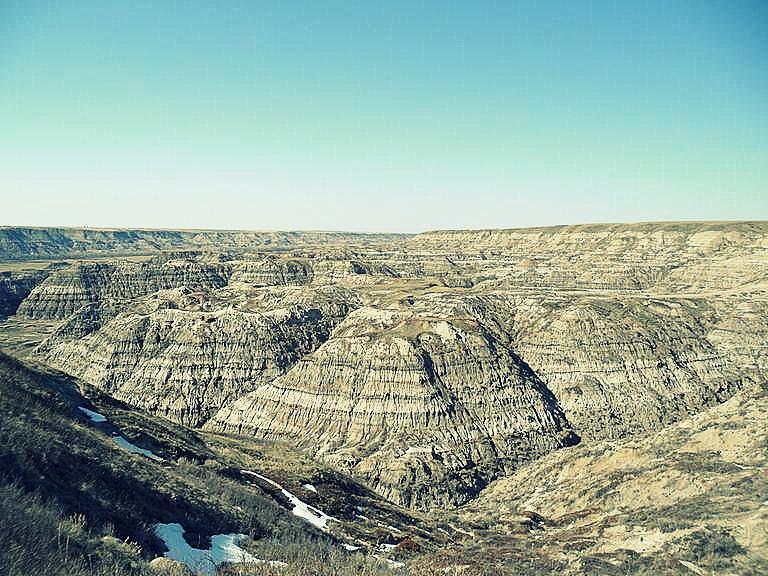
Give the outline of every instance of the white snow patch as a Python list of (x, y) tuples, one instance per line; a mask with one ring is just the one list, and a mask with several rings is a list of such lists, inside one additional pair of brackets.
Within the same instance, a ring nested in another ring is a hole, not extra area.
[(104, 415), (81, 406), (77, 408), (82, 412), (94, 423), (102, 423), (107, 422), (107, 418)]
[[(164, 460), (149, 450), (141, 448), (132, 443), (122, 436), (117, 434), (113, 434), (112, 439), (117, 445), (131, 453), (139, 454), (151, 459), (158, 461)], [(104, 415), (84, 407), (81, 406), (77, 408), (82, 412), (94, 423), (104, 423), (109, 421)]]
[(399, 568), (405, 566), (404, 562), (400, 562), (385, 558), (375, 554), (372, 556), (377, 559), (385, 562), (390, 566), (394, 568)]
[(277, 483), (270, 479), (264, 476), (254, 472), (246, 470), (241, 470), (241, 473), (254, 476), (264, 481), (281, 490), (282, 494), (289, 500), (294, 507), (292, 513), (318, 528), (325, 531), (328, 531), (328, 522), (336, 519), (327, 515), (318, 509), (304, 502)]
[(158, 456), (149, 450), (141, 448), (130, 442), (122, 436), (118, 435), (113, 435), (112, 439), (118, 446), (132, 453), (139, 454), (156, 461), (162, 461), (162, 458)]
[[(224, 563), (259, 563), (263, 562), (238, 546), (239, 541), (245, 538), (245, 534), (219, 534), (211, 537), (211, 548), (206, 550), (192, 548), (183, 537), (184, 529), (180, 523), (154, 524), (153, 531), (163, 542), (168, 549), (164, 556), (171, 559), (183, 562), (194, 572), (201, 575), (210, 575), (215, 574), (217, 567)], [(281, 562), (270, 562), (270, 565), (286, 565)]]
[(389, 551), (397, 547), (397, 544), (391, 544), (383, 543), (378, 547), (383, 551)]
[(357, 546), (346, 543), (343, 543), (342, 545), (345, 550), (350, 551), (355, 551), (360, 549), (360, 546)]
[(315, 486), (311, 484), (307, 483), (308, 484), (303, 484), (302, 487), (305, 490), (315, 493), (317, 493), (317, 490)]

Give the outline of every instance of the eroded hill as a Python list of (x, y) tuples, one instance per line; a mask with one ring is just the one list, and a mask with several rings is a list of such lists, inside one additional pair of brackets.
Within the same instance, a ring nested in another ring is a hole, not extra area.
[[(18, 264), (6, 283), (9, 318), (0, 324), (4, 349), (59, 370), (131, 407), (199, 429), (288, 446), (358, 481), (392, 503), (436, 514), (453, 507), (505, 500), (497, 486), (522, 480), (534, 467), (580, 450), (638, 440), (762, 386), (768, 377), (768, 223), (665, 223), (634, 225), (599, 225), (520, 230), (433, 232), (406, 238), (380, 237), (360, 239), (294, 237), (277, 251), (251, 244), (212, 251), (207, 243), (139, 259), (80, 259), (27, 272)], [(461, 516), (456, 525), (478, 523), (477, 517)]]

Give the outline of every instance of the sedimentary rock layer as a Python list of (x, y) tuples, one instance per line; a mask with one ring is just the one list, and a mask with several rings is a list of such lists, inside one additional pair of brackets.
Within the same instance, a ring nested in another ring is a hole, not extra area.
[(201, 262), (192, 258), (170, 260), (162, 259), (145, 262), (94, 262), (78, 263), (52, 274), (32, 291), (19, 308), (17, 313), (22, 317), (44, 319), (64, 319), (83, 306), (105, 300), (129, 300), (161, 290), (184, 286), (194, 290), (216, 288), (226, 285), (230, 269), (226, 264)]
[(0, 227), (0, 260), (24, 260), (44, 258), (81, 257), (92, 257), (96, 255), (108, 255), (151, 254), (164, 250), (197, 249), (224, 249), (247, 250), (258, 248), (279, 248), (294, 245), (352, 243), (367, 244), (401, 239), (405, 235), (395, 234), (360, 234), (341, 232), (277, 232), (202, 230), (93, 229), (68, 228)]
[[(574, 427), (586, 438), (613, 438), (650, 430), (727, 399), (749, 378), (739, 357), (748, 342), (709, 339), (719, 317), (709, 302), (700, 299), (632, 297), (618, 298), (592, 295), (553, 296), (547, 298), (527, 296), (514, 304), (505, 335), (510, 339), (510, 345), (535, 371), (554, 393)], [(741, 335), (748, 341), (749, 331)]]
[(9, 316), (15, 314), (19, 305), (30, 293), (49, 273), (47, 270), (23, 270), (11, 272), (0, 272), (0, 317), (5, 316)]
[(436, 252), (447, 254), (477, 280), (488, 280), (497, 285), (510, 287), (523, 286), (542, 289), (637, 290), (662, 290), (667, 292), (680, 290), (729, 289), (751, 283), (768, 284), (768, 222), (706, 223), (679, 223), (666, 223), (587, 225), (501, 230), (436, 231), (418, 235), (406, 242), (413, 254)]
[(162, 290), (184, 287), (197, 291), (221, 288), (229, 284), (256, 287), (280, 286), (321, 285), (347, 279), (365, 279), (356, 283), (369, 283), (378, 277), (399, 277), (398, 273), (386, 264), (346, 258), (319, 258), (315, 260), (259, 255), (234, 260), (231, 255), (193, 252), (163, 253), (143, 262), (116, 261), (79, 262), (53, 273), (31, 291), (18, 309), (19, 316), (32, 319), (64, 319), (83, 306), (107, 300), (129, 301)]
[(589, 442), (644, 434), (725, 400), (740, 389), (768, 379), (768, 227), (765, 223), (604, 225), (525, 230), (430, 233), (388, 245), (298, 247), (281, 251), (167, 253), (142, 263), (84, 262), (52, 274), (29, 294), (18, 310), (24, 317), (64, 319), (57, 332), (38, 349), (43, 359), (133, 404), (184, 423), (289, 442), (365, 479), (378, 492), (400, 503), (424, 508), (466, 502), (491, 480), (508, 474), (522, 463), (581, 438)]
[(261, 386), (217, 414), (208, 427), (288, 441), (362, 477), (380, 493), (396, 502), (421, 507), (442, 503), (460, 504), (475, 495), (488, 481), (527, 460), (577, 440), (552, 394), (520, 359), (475, 321), (454, 317), (440, 319), (408, 312), (359, 308), (334, 330), (333, 337), (283, 376)]
[(82, 307), (65, 322), (39, 349), (49, 364), (76, 376), (136, 406), (187, 425), (199, 425), (225, 404), (284, 373), (303, 356), (318, 347), (354, 304), (354, 298), (338, 290), (331, 289), (310, 294), (283, 294), (271, 307), (263, 309), (236, 309), (228, 307), (206, 312), (195, 294), (184, 288), (160, 293), (128, 307), (119, 302), (103, 302)]
[[(493, 536), (505, 534), (519, 526), (522, 513), (539, 520), (539, 544), (548, 550), (572, 551), (574, 541), (579, 543), (578, 550), (598, 554), (632, 551), (658, 558), (684, 544), (691, 534), (705, 527), (716, 532), (726, 527), (743, 547), (766, 560), (768, 509), (765, 504), (768, 481), (765, 471), (768, 464), (768, 418), (768, 386), (744, 389), (726, 402), (651, 434), (624, 440), (587, 443), (553, 453), (521, 469), (513, 476), (496, 481), (476, 500), (461, 511), (463, 519), (488, 527), (488, 542), (478, 542), (479, 547), (490, 545)], [(764, 573), (760, 568), (753, 567), (742, 570), (728, 569), (734, 573), (751, 574)], [(577, 566), (573, 573), (588, 573), (586, 565)]]

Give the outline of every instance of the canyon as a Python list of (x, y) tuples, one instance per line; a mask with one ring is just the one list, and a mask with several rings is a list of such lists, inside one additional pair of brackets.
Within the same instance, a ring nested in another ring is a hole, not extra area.
[[(607, 468), (602, 460), (631, 449), (642, 455), (683, 440), (674, 433), (707, 414), (727, 415), (754, 437), (765, 435), (762, 388), (768, 380), (768, 222), (675, 222), (494, 230), (438, 231), (412, 235), (198, 231), (132, 231), (0, 228), (0, 260), (7, 263), (0, 279), (0, 342), (7, 353), (60, 374), (130, 409), (208, 434), (279, 445), (359, 483), (382, 500), (415, 514), (439, 515), (455, 509), (456, 522), (491, 539), (531, 522), (518, 511), (532, 509), (548, 520), (597, 507), (595, 489), (575, 503), (567, 493), (576, 481), (554, 472), (589, 474)], [(755, 537), (739, 544), (764, 558), (766, 542)], [(654, 549), (635, 547), (638, 554), (659, 550), (676, 535), (672, 530)], [(589, 552), (597, 555), (633, 544), (625, 533), (623, 544)], [(755, 447), (749, 445), (751, 466), (763, 466)], [(739, 424), (736, 408), (753, 416)], [(687, 526), (677, 536), (687, 538), (693, 531)], [(637, 465), (654, 459), (638, 455)]]

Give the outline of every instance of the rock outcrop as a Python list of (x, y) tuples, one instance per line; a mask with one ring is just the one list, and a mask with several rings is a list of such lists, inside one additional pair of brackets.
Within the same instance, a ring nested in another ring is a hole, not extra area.
[(436, 231), (415, 236), (406, 243), (412, 253), (438, 253), (450, 255), (452, 261), (462, 266), (465, 274), (497, 286), (545, 289), (614, 290), (628, 291), (657, 290), (668, 293), (682, 290), (729, 289), (755, 282), (768, 283), (768, 222), (678, 223), (604, 224), (501, 230)]
[(268, 306), (258, 306), (251, 299), (238, 310), (230, 306), (209, 311), (205, 297), (186, 288), (161, 292), (128, 306), (121, 302), (105, 301), (83, 306), (38, 348), (48, 363), (104, 390), (119, 399), (186, 425), (199, 425), (224, 405), (284, 373), (302, 357), (319, 346), (333, 328), (355, 304), (354, 296), (342, 290), (330, 288), (325, 290), (274, 292)]
[(364, 245), (396, 241), (407, 237), (402, 234), (369, 234), (338, 232), (278, 232), (256, 231), (116, 229), (75, 228), (0, 227), (0, 260), (30, 260), (48, 258), (119, 256), (156, 253), (162, 251), (197, 249), (202, 250), (252, 250), (258, 248), (284, 248), (289, 246), (314, 245), (359, 244)]
[(627, 297), (621, 299), (594, 295), (554, 295), (547, 298), (527, 296), (514, 304), (504, 333), (513, 349), (528, 363), (554, 393), (574, 427), (586, 438), (617, 438), (628, 434), (652, 430), (727, 399), (749, 379), (737, 357), (740, 353), (738, 342), (710, 341), (715, 311), (707, 301), (679, 298)]
[(415, 507), (466, 502), (491, 480), (515, 468), (520, 463), (577, 440), (551, 392), (513, 352), (475, 320), (454, 314), (433, 317), (425, 311), (357, 309), (334, 330), (332, 338), (281, 377), (259, 387), (219, 412), (206, 426), (211, 428), (272, 439), (286, 440), (365, 479), (379, 493), (396, 502)]
[[(648, 435), (623, 440), (587, 443), (551, 454), (490, 485), (479, 498), (459, 512), (464, 521), (488, 528), (471, 546), (481, 550), (493, 546), (513, 532), (520, 532), (520, 515), (538, 516), (540, 524), (535, 528), (537, 548), (552, 558), (568, 559), (563, 574), (589, 574), (600, 557), (607, 569), (598, 573), (612, 573), (613, 567), (621, 567), (620, 573), (704, 573), (763, 574), (768, 563), (768, 510), (766, 506), (768, 454), (768, 418), (768, 387), (747, 388), (724, 403)], [(474, 556), (472, 549), (458, 552), (460, 558)], [(692, 546), (698, 549), (698, 555), (684, 554)]]
[(47, 270), (22, 270), (14, 271), (0, 272), (0, 317), (9, 316), (15, 314), (20, 304), (30, 293), (49, 273)]
[(179, 259), (158, 258), (143, 262), (90, 262), (78, 263), (52, 274), (33, 290), (18, 309), (18, 314), (23, 317), (37, 319), (64, 319), (83, 306), (105, 300), (129, 300), (150, 294), (159, 290), (184, 287), (196, 290), (202, 290), (222, 287), (227, 284), (230, 268), (226, 263), (208, 263), (189, 258)]
[(37, 349), (43, 360), (136, 406), (187, 424), (288, 442), (362, 478), (382, 495), (402, 504), (423, 508), (465, 503), (487, 484), (516, 470), (521, 464), (582, 438), (588, 442), (642, 435), (728, 399), (738, 391), (768, 378), (768, 223), (668, 223), (429, 233), (387, 244), (298, 246), (277, 250), (169, 252), (142, 262), (82, 262), (51, 274), (25, 297), (17, 313), (24, 319), (59, 319), (62, 325)]
[(53, 273), (31, 291), (18, 308), (19, 316), (31, 319), (64, 319), (83, 306), (107, 300), (129, 301), (162, 290), (184, 287), (195, 291), (221, 288), (229, 284), (257, 287), (281, 286), (322, 285), (349, 279), (366, 278), (362, 283), (370, 283), (377, 277), (397, 277), (398, 273), (385, 264), (340, 258), (322, 258), (312, 261), (289, 257), (256, 255), (235, 260), (230, 255), (194, 252), (162, 253), (144, 262), (116, 261), (80, 262)]

